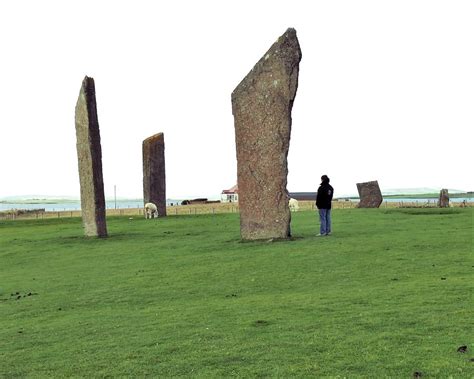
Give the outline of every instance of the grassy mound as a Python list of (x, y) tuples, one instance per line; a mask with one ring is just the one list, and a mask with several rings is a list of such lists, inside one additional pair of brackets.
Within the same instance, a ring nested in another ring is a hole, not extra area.
[[(314, 211), (294, 213), (292, 225), (294, 240), (276, 243), (260, 242), (241, 243), (239, 239), (239, 219), (237, 214), (169, 217), (155, 220), (122, 217), (108, 218), (109, 239), (84, 239), (80, 218), (0, 222), (0, 377), (20, 377), (175, 376), (222, 377), (233, 376), (336, 376), (409, 377), (419, 371), (423, 376), (470, 377), (474, 375), (472, 329), (473, 209), (445, 210), (373, 210), (353, 209), (333, 211), (333, 237), (316, 237), (318, 225)], [(456, 350), (465, 344), (468, 350), (463, 353)]]

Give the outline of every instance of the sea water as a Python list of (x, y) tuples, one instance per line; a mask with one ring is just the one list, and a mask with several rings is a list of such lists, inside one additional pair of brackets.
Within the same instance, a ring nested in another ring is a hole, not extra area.
[[(0, 211), (3, 211), (15, 209), (29, 210), (36, 209), (43, 209), (46, 211), (73, 211), (81, 209), (79, 200), (71, 200), (54, 202), (50, 200), (43, 202), (40, 200), (36, 200), (31, 202), (25, 201), (16, 203), (12, 202), (4, 202), (0, 201)], [(106, 200), (106, 209), (118, 209), (139, 208), (143, 208), (143, 200), (139, 199), (133, 199), (129, 200)], [(167, 199), (167, 206), (176, 206), (181, 204), (181, 200)]]
[[(0, 211), (3, 211), (15, 209), (30, 210), (35, 209), (43, 209), (46, 211), (73, 211), (81, 209), (79, 200), (70, 200), (54, 202), (50, 200), (43, 202), (40, 200), (36, 200), (31, 202), (25, 201), (16, 203), (12, 202), (4, 202), (0, 201)], [(124, 199), (119, 200), (106, 200), (106, 209), (118, 209), (139, 208), (143, 208), (143, 200), (139, 199)], [(383, 201), (399, 203), (415, 203), (420, 205), (427, 204), (436, 204), (438, 200), (434, 198), (427, 199), (405, 198), (388, 198)], [(450, 202), (458, 203), (463, 201), (472, 202), (474, 199), (471, 197), (464, 197), (460, 198), (451, 198)], [(183, 200), (167, 199), (167, 206), (179, 206)], [(351, 199), (355, 202), (358, 202), (358, 199)]]

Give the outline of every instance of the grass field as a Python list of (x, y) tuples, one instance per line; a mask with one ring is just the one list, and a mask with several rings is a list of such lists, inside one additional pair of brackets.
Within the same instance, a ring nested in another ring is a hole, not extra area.
[[(333, 236), (315, 237), (318, 227), (314, 211), (293, 213), (293, 240), (282, 242), (239, 242), (239, 214), (192, 215), (150, 220), (140, 218), (112, 217), (108, 219), (109, 239), (84, 239), (80, 218), (0, 221), (0, 377), (142, 377), (146, 376), (225, 377), (412, 377), (416, 371), (424, 377), (474, 378), (473, 297), (473, 209), (347, 209), (333, 211)], [(463, 353), (456, 350), (465, 344), (467, 351)]]

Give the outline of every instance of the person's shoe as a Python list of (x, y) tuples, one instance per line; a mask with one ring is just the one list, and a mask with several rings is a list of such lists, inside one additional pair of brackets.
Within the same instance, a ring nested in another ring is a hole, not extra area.
[(331, 234), (331, 232), (330, 232), (326, 234), (326, 236), (330, 236)]
[(325, 236), (325, 234), (318, 234), (315, 236), (320, 237)]

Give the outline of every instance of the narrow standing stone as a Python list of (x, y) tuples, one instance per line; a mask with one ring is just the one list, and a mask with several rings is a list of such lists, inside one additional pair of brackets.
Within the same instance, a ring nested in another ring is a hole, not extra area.
[(75, 110), (75, 120), (79, 174), (80, 181), (81, 201), (82, 219), (86, 236), (107, 237), (104, 190), (102, 168), (102, 159), (99, 126), (98, 121), (94, 80), (86, 76), (83, 81), (79, 96)]
[(241, 237), (245, 240), (270, 239), (282, 239), (290, 237), (290, 224), (291, 216), (288, 204), (287, 177), (288, 172), (287, 163), (292, 121), (291, 112), (298, 84), (299, 63), (301, 59), (301, 52), (295, 29), (290, 28), (277, 40), (235, 89), (232, 94), (232, 109), (234, 117), (236, 145)]
[(443, 208), (449, 207), (449, 194), (448, 189), (441, 189), (438, 202), (438, 207)]
[(142, 144), (143, 160), (143, 184), (144, 204), (149, 203), (153, 203), (157, 206), (159, 218), (160, 217), (166, 216), (166, 190), (165, 167), (165, 154), (164, 137), (163, 133), (158, 133), (144, 140)]
[(357, 183), (357, 187), (359, 194), (360, 200), (358, 208), (379, 208), (383, 200), (380, 188), (377, 181), (371, 181), (369, 182), (361, 183)]

